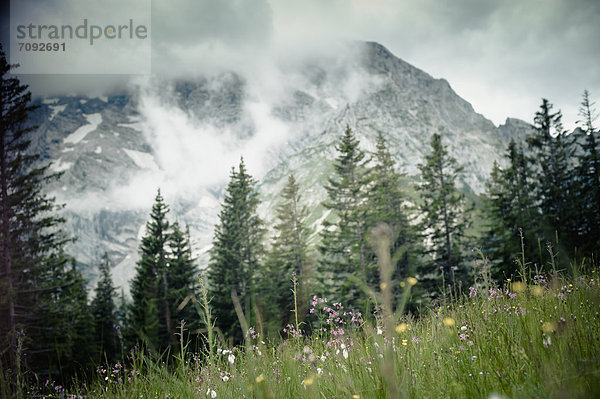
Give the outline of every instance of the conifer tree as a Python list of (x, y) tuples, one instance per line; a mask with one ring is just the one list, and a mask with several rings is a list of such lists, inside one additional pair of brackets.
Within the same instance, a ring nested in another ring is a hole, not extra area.
[(525, 155), (523, 147), (511, 140), (506, 151), (505, 157), (508, 162), (507, 168), (502, 169), (495, 162), (487, 188), (486, 208), (490, 222), (489, 223), (486, 241), (491, 249), (489, 257), (494, 263), (493, 268), (494, 277), (499, 279), (510, 277), (516, 269), (516, 265), (514, 261), (522, 250), (521, 241), (521, 234), (523, 235), (527, 261), (537, 260), (537, 240), (540, 235), (540, 216), (533, 193), (534, 185), (532, 174), (531, 160)]
[(168, 300), (171, 307), (171, 311), (172, 319), (171, 324), (175, 329), (183, 319), (185, 322), (185, 327), (187, 331), (197, 330), (199, 328), (198, 315), (191, 302), (186, 306), (181, 307), (183, 303), (190, 295), (194, 296), (197, 292), (198, 280), (198, 273), (192, 253), (189, 230), (189, 226), (186, 226), (186, 232), (182, 231), (177, 220), (172, 226), (172, 230), (170, 234), (168, 243), (169, 247), (167, 279), (169, 283)]
[(357, 274), (362, 281), (367, 281), (368, 269), (368, 254), (370, 246), (367, 241), (366, 196), (368, 181), (365, 154), (359, 147), (359, 141), (348, 125), (336, 148), (339, 154), (333, 165), (334, 175), (329, 178), (325, 188), (328, 194), (328, 199), (322, 204), (326, 209), (331, 211), (333, 218), (323, 221), (323, 229), (320, 234), (321, 238), (321, 243), (319, 248), (321, 255), (319, 270), (323, 278), (324, 292), (337, 298), (349, 307), (360, 307), (360, 297), (362, 293), (360, 289), (350, 276)]
[(254, 278), (259, 266), (263, 250), (262, 239), (264, 231), (262, 221), (257, 214), (259, 199), (255, 188), (256, 182), (247, 172), (242, 158), (238, 170), (232, 169), (219, 217), (219, 222), (215, 228), (213, 247), (211, 251), (208, 272), (208, 285), (212, 308), (216, 317), (216, 325), (233, 340), (239, 343), (243, 338), (238, 319), (232, 302), (232, 291), (237, 296), (245, 316), (251, 319), (253, 303), (252, 299), (255, 288)]
[(0, 46), (0, 275), (0, 354), (3, 367), (10, 367), (15, 371), (18, 341), (22, 336), (24, 347), (28, 354), (26, 367), (41, 375), (58, 377), (62, 365), (74, 361), (74, 345), (79, 339), (71, 328), (73, 324), (78, 325), (83, 319), (87, 305), (81, 294), (80, 274), (71, 265), (70, 259), (64, 252), (64, 246), (71, 240), (62, 229), (63, 219), (57, 216), (58, 209), (53, 200), (42, 193), (43, 185), (58, 176), (48, 173), (48, 165), (42, 167), (39, 155), (33, 154), (30, 148), (30, 139), (33, 128), (28, 123), (28, 113), (34, 109), (30, 104), (31, 95), (17, 79), (8, 75), (13, 67), (7, 63), (4, 52)]
[[(392, 276), (394, 280), (399, 281), (416, 272), (416, 266), (415, 257), (417, 246), (415, 239), (417, 235), (415, 229), (409, 222), (409, 210), (405, 202), (406, 196), (403, 189), (402, 175), (396, 172), (394, 162), (383, 134), (379, 133), (378, 135), (374, 157), (374, 164), (371, 169), (371, 175), (372, 185), (368, 194), (366, 218), (368, 227), (373, 228), (380, 222), (386, 223), (390, 227), (393, 237), (391, 250), (393, 255), (395, 269)], [(371, 248), (367, 260), (367, 276), (366, 281), (370, 287), (376, 287), (380, 282), (376, 256)], [(400, 297), (399, 287), (395, 287), (396, 297)], [(370, 314), (366, 308), (364, 314)]]
[(529, 137), (527, 141), (535, 162), (536, 182), (535, 192), (539, 200), (539, 206), (543, 216), (544, 240), (554, 242), (557, 234), (560, 240), (568, 238), (574, 227), (572, 223), (573, 209), (570, 205), (570, 198), (573, 193), (573, 179), (572, 166), (573, 147), (571, 138), (567, 136), (562, 124), (562, 113), (558, 111), (552, 114), (553, 105), (543, 98), (540, 109), (536, 114), (534, 120), (535, 134)]
[(272, 247), (267, 257), (259, 279), (260, 304), (269, 329), (272, 334), (277, 334), (288, 323), (296, 319), (292, 312), (295, 309), (292, 278), (296, 277), (298, 282), (296, 289), (299, 321), (301, 322), (306, 312), (306, 305), (308, 301), (308, 280), (313, 261), (309, 254), (308, 240), (310, 231), (305, 224), (308, 210), (301, 202), (300, 188), (293, 175), (289, 175), (286, 185), (281, 193), (282, 202), (276, 207), (276, 214), (275, 235), (272, 241)]
[(462, 169), (454, 158), (449, 155), (439, 134), (434, 133), (431, 140), (431, 152), (425, 155), (425, 163), (417, 165), (421, 172), (422, 184), (418, 187), (422, 201), (421, 210), (424, 216), (422, 224), (422, 230), (431, 247), (428, 251), (433, 257), (433, 264), (423, 270), (423, 285), (431, 287), (435, 286), (440, 277), (439, 268), (443, 268), (443, 272), (448, 272), (451, 278), (459, 274), (463, 277), (467, 274), (462, 261), (461, 244), (468, 222), (468, 212), (463, 195), (459, 193), (455, 185), (455, 181)]
[(91, 305), (91, 310), (94, 318), (95, 328), (95, 335), (98, 354), (96, 358), (96, 362), (105, 362), (112, 363), (117, 357), (118, 351), (117, 338), (115, 328), (117, 324), (116, 315), (116, 309), (114, 301), (115, 292), (110, 271), (110, 262), (107, 253), (104, 253), (99, 268), (99, 279), (95, 289), (95, 295)]
[(130, 326), (138, 336), (140, 336), (151, 349), (160, 350), (165, 348), (175, 340), (167, 294), (169, 290), (167, 276), (167, 245), (169, 237), (169, 224), (166, 216), (168, 209), (161, 194), (159, 189), (150, 214), (150, 219), (146, 225), (146, 231), (140, 246), (140, 259), (137, 264), (135, 276), (131, 283), (131, 290), (132, 302), (130, 310)]
[(589, 92), (585, 89), (579, 112), (581, 119), (578, 123), (584, 136), (581, 145), (582, 153), (579, 157), (579, 166), (577, 172), (577, 192), (571, 200), (577, 199), (578, 216), (576, 220), (578, 233), (582, 239), (580, 246), (588, 255), (600, 250), (600, 131), (594, 124), (597, 117), (593, 102), (590, 101)]

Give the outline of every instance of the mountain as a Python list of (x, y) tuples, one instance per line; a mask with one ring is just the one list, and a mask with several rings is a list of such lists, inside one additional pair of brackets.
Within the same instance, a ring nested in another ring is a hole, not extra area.
[(364, 149), (374, 151), (377, 132), (385, 133), (401, 171), (415, 178), (432, 134), (440, 133), (450, 152), (466, 169), (460, 184), (463, 190), (482, 193), (494, 160), (500, 160), (510, 139), (522, 137), (531, 127), (527, 123), (509, 118), (504, 126), (496, 127), (456, 94), (445, 79), (437, 79), (396, 57), (378, 43), (353, 43), (341, 51), (325, 56), (308, 57), (300, 62), (278, 64), (274, 70), (263, 71), (262, 80), (248, 73), (226, 72), (189, 79), (155, 80), (144, 85), (133, 86), (123, 94), (98, 98), (64, 96), (40, 99), (32, 118), (37, 127), (32, 148), (52, 163), (52, 169), (63, 173), (60, 179), (48, 187), (48, 192), (64, 204), (68, 231), (79, 238), (71, 249), (88, 280), (93, 283), (100, 256), (107, 250), (112, 261), (114, 282), (127, 289), (128, 280), (133, 276), (139, 242), (156, 188), (164, 185), (173, 218), (189, 224), (200, 264), (205, 266), (228, 170), (244, 155), (252, 173), (257, 177), (263, 202), (259, 212), (270, 222), (278, 195), (290, 173), (295, 174), (302, 188), (303, 197), (312, 211), (310, 219), (316, 232), (324, 215), (319, 203), (326, 197), (323, 185), (332, 169), (330, 164), (336, 155), (334, 146), (348, 124), (356, 132)]

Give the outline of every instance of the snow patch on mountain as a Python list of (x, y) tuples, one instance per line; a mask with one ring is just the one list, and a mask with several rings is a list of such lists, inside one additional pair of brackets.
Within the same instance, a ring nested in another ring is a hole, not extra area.
[(65, 138), (63, 141), (65, 143), (77, 144), (86, 137), (88, 133), (95, 131), (102, 122), (102, 115), (99, 113), (92, 114), (84, 114), (85, 119), (87, 120), (88, 124), (82, 126)]
[(49, 108), (50, 108), (52, 112), (49, 119), (52, 120), (54, 119), (56, 115), (62, 112), (66, 109), (67, 105), (65, 104), (61, 104), (63, 105), (50, 105)]
[(122, 149), (134, 162), (139, 168), (143, 169), (147, 169), (157, 171), (160, 169), (156, 163), (152, 154), (142, 152), (134, 150), (126, 149)]
[(54, 172), (58, 173), (67, 170), (73, 166), (73, 162), (66, 162), (59, 158), (56, 162), (53, 162), (50, 169)]

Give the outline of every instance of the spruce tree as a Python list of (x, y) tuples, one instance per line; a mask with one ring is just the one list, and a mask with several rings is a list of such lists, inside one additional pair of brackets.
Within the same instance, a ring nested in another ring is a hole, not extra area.
[(28, 113), (34, 109), (30, 104), (31, 95), (18, 79), (8, 76), (13, 67), (8, 64), (0, 46), (0, 275), (0, 354), (3, 367), (15, 370), (18, 340), (23, 338), (23, 345), (28, 354), (25, 366), (43, 376), (52, 375), (57, 378), (63, 366), (74, 360), (74, 343), (79, 341), (72, 328), (83, 320), (86, 310), (85, 294), (82, 302), (80, 274), (72, 267), (70, 259), (64, 252), (65, 244), (72, 241), (62, 229), (63, 219), (56, 215), (59, 209), (53, 199), (42, 193), (43, 185), (53, 179), (57, 178), (57, 174), (48, 174), (48, 165), (42, 165), (39, 155), (32, 153), (30, 146), (30, 137), (34, 128), (28, 124)]
[(185, 322), (185, 328), (188, 332), (197, 330), (199, 328), (198, 315), (191, 301), (186, 306), (184, 302), (188, 297), (197, 295), (198, 288), (198, 273), (192, 253), (189, 230), (189, 226), (186, 226), (186, 232), (182, 231), (178, 221), (172, 225), (172, 230), (169, 236), (168, 247), (169, 245), (167, 278), (169, 287), (167, 295), (171, 308), (170, 312), (172, 317), (171, 325), (176, 329), (183, 319)]
[(433, 288), (440, 279), (439, 269), (448, 274), (451, 279), (456, 279), (458, 273), (463, 279), (467, 274), (461, 252), (461, 245), (469, 219), (464, 195), (458, 192), (455, 182), (462, 170), (455, 159), (449, 155), (439, 134), (434, 133), (431, 140), (431, 151), (425, 155), (425, 163), (417, 165), (421, 172), (421, 178), (422, 182), (418, 187), (421, 199), (421, 211), (423, 215), (422, 230), (429, 245), (427, 252), (432, 255), (433, 263), (423, 270), (423, 286)]
[(292, 279), (296, 277), (297, 285), (296, 290), (298, 319), (301, 323), (306, 313), (309, 293), (308, 282), (313, 262), (309, 254), (308, 240), (310, 232), (305, 223), (308, 215), (308, 210), (301, 202), (300, 188), (293, 175), (290, 175), (286, 184), (281, 193), (282, 202), (276, 207), (276, 215), (275, 234), (272, 241), (272, 247), (267, 257), (258, 282), (260, 295), (259, 303), (270, 334), (278, 334), (284, 326), (296, 319), (293, 313), (295, 306), (292, 291), (294, 289)]
[(171, 342), (175, 341), (173, 326), (171, 324), (171, 312), (167, 295), (169, 284), (167, 277), (167, 245), (169, 237), (169, 223), (166, 217), (168, 210), (159, 189), (150, 214), (150, 219), (146, 225), (146, 231), (140, 246), (140, 258), (136, 267), (136, 274), (131, 283), (131, 290), (132, 302), (130, 310), (130, 326), (139, 337), (147, 344), (150, 349), (159, 350), (165, 349)]
[(115, 292), (110, 271), (110, 262), (107, 253), (104, 253), (99, 268), (99, 279), (95, 289), (95, 296), (92, 301), (91, 306), (91, 310), (94, 318), (97, 352), (96, 361), (99, 363), (105, 361), (109, 363), (113, 362), (117, 358), (118, 352), (117, 337), (115, 329), (117, 325), (116, 314), (116, 309), (114, 301)]
[(600, 131), (594, 124), (597, 118), (597, 114), (594, 108), (594, 103), (590, 101), (589, 92), (585, 89), (579, 112), (581, 119), (578, 124), (584, 137), (581, 141), (581, 154), (579, 158), (579, 166), (577, 170), (577, 183), (576, 192), (573, 199), (577, 199), (578, 218), (576, 218), (577, 230), (581, 239), (579, 246), (589, 255), (600, 250)]
[(535, 133), (527, 139), (529, 148), (532, 152), (536, 174), (535, 192), (539, 200), (539, 206), (543, 217), (544, 241), (555, 242), (558, 235), (559, 240), (568, 239), (574, 228), (573, 223), (573, 208), (571, 204), (571, 197), (573, 193), (573, 147), (572, 139), (568, 137), (562, 125), (562, 113), (558, 111), (552, 114), (553, 105), (543, 98), (540, 109), (536, 114), (534, 120)]
[(537, 241), (540, 234), (540, 216), (533, 193), (534, 187), (532, 172), (531, 160), (525, 155), (523, 147), (510, 140), (505, 156), (508, 164), (503, 170), (495, 162), (490, 178), (485, 199), (486, 209), (489, 220), (486, 242), (490, 250), (489, 257), (493, 263), (493, 274), (495, 278), (500, 279), (510, 277), (516, 270), (515, 260), (522, 251), (521, 240), (523, 234), (527, 261), (536, 261), (538, 257), (537, 248)]
[(331, 211), (332, 217), (323, 221), (323, 229), (320, 234), (321, 240), (319, 249), (321, 254), (319, 271), (323, 279), (325, 293), (334, 297), (350, 307), (360, 307), (362, 291), (350, 276), (357, 274), (362, 281), (367, 281), (369, 270), (367, 258), (370, 246), (367, 240), (366, 197), (368, 182), (365, 154), (359, 147), (359, 141), (348, 125), (336, 148), (339, 154), (333, 164), (334, 175), (329, 178), (325, 188), (328, 194), (328, 199), (322, 204), (326, 209)]
[[(383, 134), (379, 132), (370, 176), (372, 181), (372, 185), (368, 193), (368, 198), (366, 215), (367, 225), (370, 229), (375, 227), (379, 223), (384, 223), (389, 226), (393, 236), (391, 249), (395, 268), (392, 275), (394, 280), (399, 281), (409, 276), (413, 276), (416, 271), (416, 252), (418, 246), (415, 239), (417, 235), (415, 229), (409, 222), (409, 209), (406, 203), (406, 195), (402, 188), (406, 185), (402, 180), (402, 175), (396, 171), (394, 162)], [(377, 260), (371, 247), (366, 260), (367, 264), (366, 282), (369, 286), (376, 287), (380, 281)], [(395, 296), (400, 298), (399, 286), (394, 288)], [(364, 314), (371, 314), (366, 308)]]
[(239, 342), (243, 339), (239, 321), (235, 311), (232, 299), (232, 291), (237, 296), (245, 316), (251, 319), (253, 312), (253, 296), (255, 288), (254, 278), (259, 266), (263, 252), (262, 238), (264, 233), (263, 223), (257, 214), (257, 208), (259, 204), (258, 194), (255, 188), (256, 182), (247, 172), (242, 158), (238, 170), (232, 169), (219, 217), (219, 222), (215, 227), (213, 246), (211, 250), (208, 271), (208, 285), (212, 308), (216, 317), (216, 325), (234, 341)]

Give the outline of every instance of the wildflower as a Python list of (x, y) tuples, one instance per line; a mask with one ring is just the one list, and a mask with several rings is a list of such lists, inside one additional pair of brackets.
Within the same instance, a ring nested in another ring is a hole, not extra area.
[(347, 359), (348, 357), (348, 353), (347, 349), (343, 349), (343, 352), (342, 353), (344, 358)]
[(405, 346), (407, 346), (407, 340), (405, 339), (402, 340), (402, 345)]
[(453, 318), (447, 317), (443, 319), (443, 324), (448, 327), (451, 327), (455, 325), (455, 320)]
[(360, 399), (360, 396), (356, 394), (355, 394), (351, 397), (354, 399)]
[(229, 380), (229, 376), (228, 375), (224, 375), (222, 378), (222, 381), (227, 382)]
[(421, 340), (417, 337), (415, 335), (412, 339), (412, 342), (416, 344), (418, 344), (420, 341)]
[(322, 368), (318, 368), (316, 369), (318, 374), (321, 375), (323, 372)]
[(377, 335), (382, 335), (383, 332), (381, 328), (379, 327), (377, 327)]
[(461, 326), (460, 330), (462, 331), (466, 331), (467, 330), (467, 326), (463, 325), (464, 326)]
[(469, 297), (471, 298), (476, 296), (478, 292), (477, 288), (471, 286), (470, 288), (469, 286)]
[(305, 387), (311, 386), (314, 382), (314, 379), (311, 377), (304, 379), (303, 382), (302, 382)]
[(405, 332), (407, 330), (408, 326), (406, 323), (400, 323), (397, 327), (396, 325), (395, 331), (400, 334), (401, 333)]
[(216, 399), (217, 395), (215, 391), (209, 388), (208, 389), (206, 393), (206, 396), (209, 396), (214, 399), (215, 397)]
[(554, 323), (550, 322), (544, 322), (541, 327), (543, 332), (548, 333), (555, 331), (556, 327)]
[(387, 284), (384, 282), (383, 281), (380, 285), (381, 292), (382, 291), (383, 291), (387, 288)]
[(460, 340), (465, 341), (467, 337), (467, 335), (463, 333), (461, 335), (460, 333), (460, 337), (459, 335)]
[(417, 284), (418, 280), (416, 278), (412, 277), (408, 277), (407, 280), (407, 281), (410, 286), (413, 286)]
[(544, 290), (541, 286), (537, 285), (533, 287), (532, 291), (534, 296), (541, 296), (543, 294)]
[(231, 352), (228, 356), (228, 360), (230, 364), (234, 364), (235, 360), (235, 357)]
[(260, 375), (256, 377), (255, 381), (257, 382), (255, 383), (260, 383), (264, 382), (265, 378), (266, 377), (262, 374), (260, 374)]

